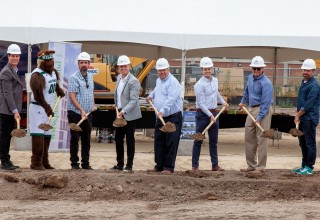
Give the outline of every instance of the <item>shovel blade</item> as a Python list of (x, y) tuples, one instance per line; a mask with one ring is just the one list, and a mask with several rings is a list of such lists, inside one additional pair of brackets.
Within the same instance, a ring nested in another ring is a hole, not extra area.
[(263, 137), (264, 137), (272, 139), (274, 136), (275, 129), (274, 131), (274, 129), (270, 129), (265, 131), (264, 131), (262, 135), (260, 136)]
[(205, 135), (201, 133), (198, 133), (190, 135), (191, 138), (195, 140), (204, 140), (205, 139)]
[(11, 133), (12, 136), (16, 137), (21, 138), (26, 136), (26, 134), (25, 130), (21, 129), (14, 129)]
[(289, 134), (290, 134), (295, 137), (299, 137), (303, 135), (303, 133), (299, 130), (296, 128), (291, 128), (289, 132)]
[(70, 129), (74, 131), (82, 131), (81, 127), (74, 123), (70, 123), (69, 126)]
[(50, 124), (47, 124), (43, 123), (39, 125), (38, 128), (43, 130), (47, 131), (53, 128)]
[(171, 133), (176, 131), (176, 127), (174, 123), (168, 122), (161, 128), (160, 129), (160, 130), (166, 133)]
[(127, 125), (127, 121), (123, 118), (116, 118), (114, 122), (113, 121), (113, 126), (116, 127), (123, 127)]

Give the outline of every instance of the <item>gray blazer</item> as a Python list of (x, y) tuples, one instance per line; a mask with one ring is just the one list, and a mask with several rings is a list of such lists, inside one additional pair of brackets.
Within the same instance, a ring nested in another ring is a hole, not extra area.
[[(130, 72), (125, 82), (124, 88), (121, 95), (121, 100), (122, 110), (124, 117), (127, 121), (130, 121), (138, 119), (142, 117), (138, 99), (139, 99), (139, 95), (141, 87), (140, 83)], [(114, 97), (115, 104), (117, 104), (117, 90), (119, 82), (120, 82), (121, 74), (117, 76), (117, 85), (115, 90)]]
[(9, 115), (13, 115), (12, 111), (16, 108), (20, 114), (22, 107), (22, 101), (23, 87), (19, 76), (15, 71), (10, 64), (7, 64), (2, 70), (0, 73), (0, 113)]

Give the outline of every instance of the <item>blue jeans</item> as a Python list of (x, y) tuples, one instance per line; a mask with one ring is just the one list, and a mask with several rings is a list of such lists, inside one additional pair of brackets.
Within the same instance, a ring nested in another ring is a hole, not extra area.
[(312, 166), (315, 164), (316, 158), (316, 129), (317, 125), (312, 121), (300, 121), (299, 128), (304, 134), (303, 136), (299, 137), (299, 144), (301, 148), (302, 154), (302, 167), (307, 166), (311, 168), (311, 169), (315, 168)]
[(171, 121), (170, 122), (175, 124), (176, 128), (176, 132), (166, 133), (159, 130), (163, 125), (161, 121), (157, 118), (155, 126), (154, 141), (155, 159), (156, 167), (155, 167), (158, 171), (167, 170), (174, 171), (177, 152), (179, 144), (181, 132), (182, 124), (182, 114), (183, 113), (179, 112), (163, 118), (165, 122)]
[[(209, 139), (209, 150), (211, 159), (212, 167), (217, 166), (218, 164), (217, 146), (218, 138), (219, 120), (217, 120), (210, 128), (208, 131)], [(197, 110), (196, 115), (196, 132), (199, 133), (203, 132), (203, 131), (210, 122), (210, 117), (209, 117), (204, 113), (200, 110)], [(201, 151), (201, 146), (203, 141), (197, 140), (194, 141), (192, 156), (192, 167), (196, 167), (195, 168), (199, 167), (199, 159)], [(216, 116), (218, 112), (213, 112), (213, 115)]]

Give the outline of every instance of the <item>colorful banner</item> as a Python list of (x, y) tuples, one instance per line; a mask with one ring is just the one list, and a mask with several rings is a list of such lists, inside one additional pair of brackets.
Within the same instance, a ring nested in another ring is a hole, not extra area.
[(55, 50), (54, 61), (55, 59), (55, 67), (60, 74), (60, 87), (64, 89), (66, 96), (62, 99), (60, 101), (57, 107), (54, 112), (54, 116), (51, 121), (52, 129), (51, 128), (52, 136), (50, 147), (50, 152), (59, 151), (68, 151), (70, 147), (70, 131), (68, 126), (67, 111), (67, 100), (68, 94), (67, 89), (68, 83), (68, 79), (73, 73), (77, 71), (78, 67), (77, 62), (77, 57), (81, 51), (81, 44), (72, 43), (56, 42), (49, 42), (48, 50)]

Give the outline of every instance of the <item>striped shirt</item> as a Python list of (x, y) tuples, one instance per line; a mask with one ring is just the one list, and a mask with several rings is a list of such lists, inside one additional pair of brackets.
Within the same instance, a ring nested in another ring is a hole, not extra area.
[[(68, 92), (74, 92), (76, 98), (83, 110), (87, 113), (93, 110), (94, 106), (94, 87), (93, 76), (91, 73), (87, 72), (87, 82), (80, 72), (79, 70), (73, 74), (69, 77), (68, 84)], [(79, 114), (81, 114), (79, 110), (75, 107), (69, 97), (68, 102), (68, 110), (71, 110)]]

